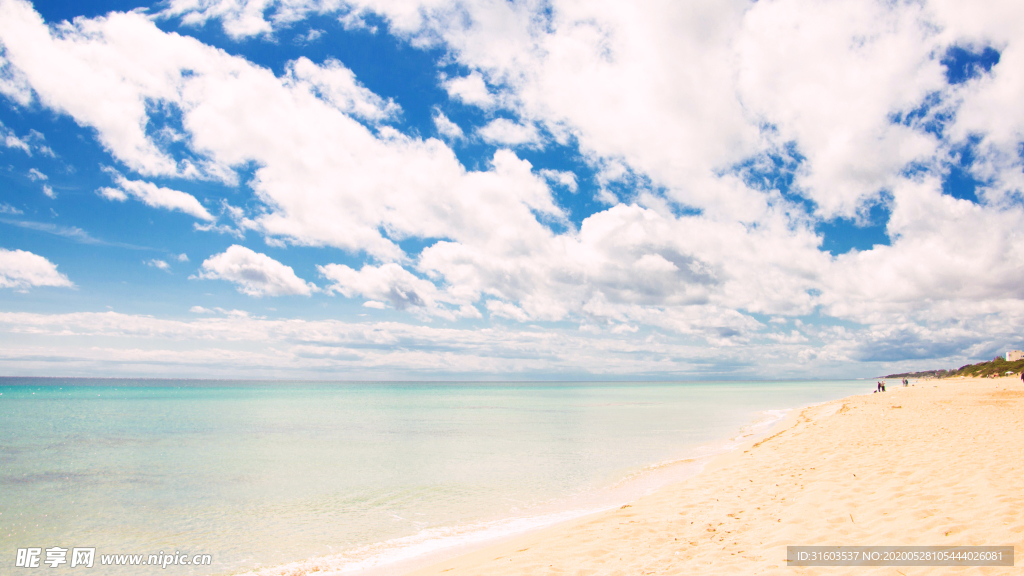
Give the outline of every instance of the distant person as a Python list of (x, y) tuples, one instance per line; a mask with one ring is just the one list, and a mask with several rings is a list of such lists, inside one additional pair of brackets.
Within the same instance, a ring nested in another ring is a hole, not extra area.
[(1022, 370), (1021, 375), (1022, 384), (1024, 384), (1024, 370), (1023, 372)]

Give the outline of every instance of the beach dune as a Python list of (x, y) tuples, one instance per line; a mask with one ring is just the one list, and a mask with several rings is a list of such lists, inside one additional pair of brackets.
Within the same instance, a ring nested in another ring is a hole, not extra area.
[[(545, 574), (788, 574), (1019, 574), (1024, 544), (1024, 389), (1019, 378), (925, 381), (908, 388), (889, 386), (889, 392), (850, 397), (805, 409), (790, 416), (767, 436), (713, 460), (700, 475), (617, 509), (530, 534), (415, 571), (414, 576)], [(1017, 567), (787, 567), (787, 545), (1014, 545)]]

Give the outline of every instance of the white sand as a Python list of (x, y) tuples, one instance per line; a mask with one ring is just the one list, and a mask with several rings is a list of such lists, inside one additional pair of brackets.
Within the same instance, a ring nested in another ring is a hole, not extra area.
[[(852, 397), (809, 408), (790, 417), (767, 438), (716, 459), (699, 476), (636, 501), (627, 507), (537, 532), (413, 572), (415, 576), (439, 575), (570, 574), (786, 574), (870, 575), (881, 574), (1021, 574), (1024, 563), (1024, 388), (1018, 378), (924, 381), (911, 388), (890, 386), (887, 393)], [(1015, 545), (1017, 567), (926, 568), (888, 567), (786, 567), (786, 545)]]

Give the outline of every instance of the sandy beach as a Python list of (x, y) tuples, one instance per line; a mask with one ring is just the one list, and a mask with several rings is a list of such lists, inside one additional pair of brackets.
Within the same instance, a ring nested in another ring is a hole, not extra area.
[[(886, 393), (855, 396), (804, 409), (791, 415), (767, 436), (713, 460), (699, 476), (662, 490), (617, 509), (527, 535), (415, 571), (412, 575), (591, 574), (936, 574), (1019, 574), (1024, 543), (1024, 384), (1014, 378), (923, 381), (907, 388), (890, 385)], [(1014, 545), (1017, 567), (788, 567), (785, 562), (787, 545)]]

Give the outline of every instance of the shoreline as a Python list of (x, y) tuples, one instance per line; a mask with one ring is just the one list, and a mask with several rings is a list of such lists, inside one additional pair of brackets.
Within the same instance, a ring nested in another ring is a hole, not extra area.
[(490, 519), (465, 525), (431, 528), (416, 534), (363, 546), (332, 555), (316, 557), (239, 572), (238, 576), (300, 576), (305, 574), (376, 576), (399, 576), (420, 571), (433, 566), (537, 534), (561, 528), (618, 509), (622, 506), (698, 476), (714, 461), (770, 435), (802, 411), (832, 401), (825, 401), (791, 408), (766, 410), (759, 413), (757, 418), (736, 429), (729, 437), (693, 447), (684, 457), (652, 463), (594, 492), (587, 492), (530, 508), (525, 515)]
[[(605, 511), (508, 539), (503, 542), (405, 573), (409, 576), (462, 575), (662, 573), (685, 574), (712, 569), (748, 574), (903, 574), (935, 574), (936, 567), (877, 567), (801, 568), (785, 566), (786, 545), (1012, 545), (1024, 551), (1024, 510), (1020, 505), (1024, 482), (1018, 460), (1024, 449), (1024, 386), (1016, 376), (993, 379), (921, 380), (909, 387), (891, 385), (886, 393), (855, 395), (795, 410), (763, 436), (713, 458), (699, 474), (613, 510)], [(956, 569), (973, 574), (1007, 574), (1013, 568), (977, 567)]]

